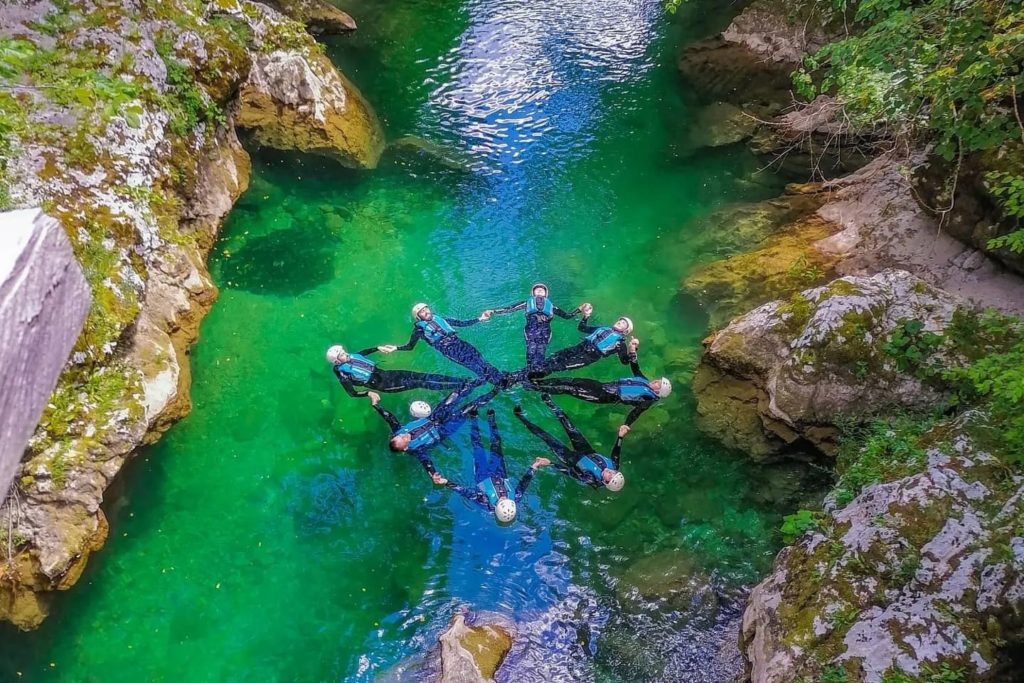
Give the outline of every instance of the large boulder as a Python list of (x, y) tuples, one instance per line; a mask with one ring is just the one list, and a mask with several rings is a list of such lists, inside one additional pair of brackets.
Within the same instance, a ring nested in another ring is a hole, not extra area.
[(496, 624), (467, 625), (464, 613), (454, 616), (448, 629), (439, 638), (442, 670), (440, 683), (493, 683), (495, 674), (512, 646), (512, 636), (504, 626)]
[(931, 407), (942, 399), (942, 391), (917, 377), (912, 368), (903, 368), (883, 350), (886, 341), (910, 320), (921, 324), (920, 334), (940, 332), (947, 326), (961, 301), (902, 270), (887, 270), (870, 277), (849, 276), (761, 306), (736, 319), (706, 342), (705, 352), (692, 384), (698, 404), (698, 424), (702, 429), (757, 459), (769, 459), (792, 445), (808, 444), (827, 454), (834, 454), (838, 423), (897, 408), (912, 409)]
[(978, 446), (961, 425), (944, 425), (925, 437), (926, 461), (917, 474), (867, 487), (844, 508), (823, 515), (820, 524), (778, 555), (771, 574), (754, 589), (744, 615), (741, 642), (752, 683), (787, 683), (800, 680), (843, 680), (853, 683), (913, 680), (1004, 681), (1019, 680), (1008, 650), (1024, 636), (1024, 542), (1020, 503), (1024, 498), (1024, 486), (1018, 477), (1007, 478), (1004, 466)]
[(247, 21), (263, 51), (253, 57), (252, 67), (239, 92), (239, 103), (236, 124), (251, 131), (256, 142), (270, 147), (316, 153), (334, 158), (345, 165), (357, 168), (375, 168), (385, 145), (383, 132), (376, 114), (360, 92), (335, 67), (313, 38), (303, 32), (290, 36), (280, 36), (274, 28), (286, 19), (269, 7), (254, 5), (258, 9), (239, 12), (237, 16)]
[(82, 327), (91, 302), (91, 295), (66, 235), (56, 220), (36, 208), (0, 213), (0, 499), (5, 497), (28, 440), (35, 428)]

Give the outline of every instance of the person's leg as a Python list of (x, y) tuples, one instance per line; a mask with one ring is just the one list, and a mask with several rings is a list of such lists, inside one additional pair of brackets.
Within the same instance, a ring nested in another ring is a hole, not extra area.
[(376, 391), (389, 393), (400, 392), (418, 388), (451, 391), (458, 390), (464, 387), (469, 380), (465, 378), (460, 378), (436, 374), (429, 374), (403, 370), (384, 370), (378, 369), (368, 385)]
[(491, 463), (492, 471), (496, 473), (498, 477), (503, 478), (507, 477), (501, 437), (496, 420), (495, 412), (492, 409), (487, 411), (488, 422), (490, 431)]
[(551, 355), (541, 366), (539, 371), (530, 375), (537, 377), (559, 372), (581, 368), (593, 363), (601, 358), (600, 354), (584, 341), (574, 346), (563, 349)]
[(471, 418), (471, 441), (473, 449), (474, 463), (474, 472), (475, 482), (478, 483), (489, 477), (488, 454), (484, 447), (482, 442), (478, 417), (474, 414)]
[(545, 393), (570, 395), (576, 398), (590, 402), (599, 403), (609, 402), (605, 398), (601, 382), (587, 378), (578, 378), (567, 377), (563, 378), (539, 379), (532, 383), (537, 390)]
[(530, 432), (545, 442), (554, 455), (568, 466), (572, 466), (574, 462), (570, 456), (566, 447), (542, 428), (528, 420), (522, 413), (517, 411), (515, 414)]
[(551, 333), (550, 324), (532, 324), (528, 323), (524, 333), (526, 344), (526, 366), (528, 370), (533, 371), (540, 370), (544, 365), (546, 351), (551, 339)]
[(486, 361), (477, 349), (463, 340), (457, 338), (438, 348), (445, 356), (451, 360), (462, 365), (488, 381), (495, 384), (501, 381), (503, 373)]
[(559, 407), (546, 395), (542, 395), (542, 398), (556, 416), (570, 440), (575, 450), (582, 453), (592, 453), (594, 450), (589, 442), (578, 429), (570, 420), (565, 412)]

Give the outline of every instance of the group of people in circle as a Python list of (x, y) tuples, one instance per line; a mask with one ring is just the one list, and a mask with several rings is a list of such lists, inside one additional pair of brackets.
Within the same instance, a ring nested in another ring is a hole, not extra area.
[[(445, 486), (492, 513), (500, 524), (511, 524), (517, 516), (517, 506), (538, 469), (549, 466), (585, 485), (619, 492), (626, 483), (619, 466), (622, 443), (635, 420), (648, 408), (671, 393), (673, 387), (667, 378), (647, 379), (638, 362), (639, 339), (632, 336), (633, 324), (629, 317), (620, 317), (610, 326), (590, 325), (593, 306), (586, 302), (568, 313), (552, 303), (547, 285), (535, 283), (526, 299), (501, 308), (484, 310), (477, 318), (460, 320), (434, 313), (427, 304), (419, 303), (412, 307), (413, 329), (409, 342), (401, 346), (381, 345), (353, 353), (338, 345), (331, 346), (325, 355), (342, 387), (353, 397), (366, 397), (390, 429), (388, 444), (392, 451), (410, 454), (418, 460), (436, 485)], [(515, 484), (508, 476), (501, 438), (493, 408), (486, 411), (489, 433), (489, 448), (484, 448), (478, 411), (500, 392), (518, 385), (529, 391), (536, 391), (561, 424), (568, 438), (568, 445), (528, 419), (517, 400), (512, 412), (532, 434), (546, 444), (556, 461), (538, 456)], [(514, 372), (503, 372), (489, 363), (475, 346), (461, 338), (457, 330), (490, 320), (492, 316), (522, 311), (525, 315), (526, 367)], [(594, 403), (620, 403), (632, 406), (608, 455), (599, 454), (562, 409), (552, 401), (551, 394), (563, 394)], [(475, 373), (473, 378), (382, 368), (368, 356), (412, 350), (421, 339), (445, 357)], [(470, 426), (475, 478), (472, 488), (452, 481), (440, 474), (429, 453), (434, 446), (457, 432), (468, 421)], [(450, 393), (434, 406), (416, 400), (410, 406), (411, 421), (403, 421), (381, 405), (380, 393), (394, 393), (415, 389), (443, 390)], [(586, 378), (549, 375), (583, 368), (613, 354), (630, 367), (631, 375), (609, 382)], [(553, 318), (573, 319), (580, 316), (577, 328), (585, 337), (578, 343), (547, 356)], [(490, 383), (493, 388), (476, 398), (469, 398), (478, 387)]]

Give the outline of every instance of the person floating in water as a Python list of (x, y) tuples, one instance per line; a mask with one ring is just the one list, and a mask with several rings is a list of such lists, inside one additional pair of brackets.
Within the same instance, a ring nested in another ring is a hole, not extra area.
[(476, 411), (472, 411), (471, 432), (471, 440), (474, 452), (475, 487), (471, 488), (465, 487), (441, 477), (441, 483), (461, 495), (468, 500), (494, 513), (496, 520), (501, 524), (511, 524), (517, 515), (517, 506), (538, 468), (552, 464), (549, 459), (538, 457), (526, 471), (514, 488), (508, 478), (500, 434), (496, 422), (494, 410), (489, 408), (487, 415), (490, 432), (490, 451), (485, 449), (482, 442), (478, 417)]
[(595, 488), (604, 487), (613, 492), (621, 491), (625, 484), (625, 477), (619, 470), (620, 452), (623, 439), (631, 429), (625, 425), (619, 427), (617, 438), (612, 449), (610, 458), (597, 453), (593, 447), (569, 419), (567, 415), (556, 405), (546, 393), (541, 397), (558, 419), (570, 440), (572, 448), (566, 446), (539, 426), (529, 421), (522, 412), (521, 406), (517, 404), (513, 411), (531, 433), (543, 440), (559, 460), (553, 466), (559, 471), (582, 483)]
[(488, 318), (483, 317), (467, 320), (458, 320), (434, 314), (426, 304), (419, 303), (412, 307), (412, 316), (414, 320), (414, 330), (408, 342), (403, 346), (385, 345), (378, 348), (383, 353), (412, 350), (420, 339), (424, 339), (428, 344), (447, 358), (465, 367), (492, 384), (500, 384), (505, 377), (503, 373), (486, 361), (479, 351), (473, 346), (459, 337), (454, 328), (471, 326)]
[(559, 308), (548, 298), (549, 292), (547, 285), (537, 282), (531, 289), (531, 295), (528, 299), (503, 307), (484, 311), (480, 317), (487, 320), (494, 314), (504, 314), (525, 310), (526, 323), (524, 330), (526, 345), (526, 369), (530, 371), (539, 370), (545, 358), (547, 348), (551, 338), (551, 322), (554, 316), (569, 320), (576, 317), (587, 303), (568, 313)]
[[(341, 345), (334, 345), (327, 350), (326, 357), (341, 385), (350, 396), (362, 397), (367, 395), (368, 391), (356, 391), (355, 386), (365, 387), (378, 392), (400, 392), (416, 388), (438, 390), (457, 391), (475, 381), (469, 378), (461, 378), (437, 374), (430, 374), (404, 370), (384, 370), (365, 357), (380, 350), (384, 347), (372, 347), (356, 353), (347, 352)], [(473, 386), (478, 386), (481, 379)]]
[(547, 394), (566, 394), (589, 402), (605, 404), (614, 403), (621, 403), (634, 406), (625, 419), (624, 425), (631, 426), (639, 416), (657, 401), (670, 395), (672, 388), (671, 382), (665, 377), (652, 380), (643, 375), (636, 358), (630, 364), (633, 376), (610, 382), (601, 382), (597, 380), (586, 378), (565, 377), (529, 380), (523, 383), (526, 389), (540, 391)]
[(627, 317), (620, 317), (611, 327), (603, 326), (590, 326), (588, 322), (594, 308), (588, 304), (584, 304), (581, 308), (583, 316), (578, 326), (579, 330), (588, 336), (576, 345), (557, 351), (545, 360), (538, 370), (529, 372), (530, 378), (539, 378), (553, 373), (581, 368), (617, 352), (622, 365), (631, 364), (636, 358), (636, 354), (640, 341), (634, 337), (627, 342), (626, 337), (632, 333), (634, 323)]
[(435, 483), (441, 484), (441, 478), (427, 451), (445, 438), (455, 433), (465, 422), (469, 414), (492, 399), (500, 390), (497, 386), (491, 391), (471, 401), (462, 402), (476, 387), (468, 386), (459, 391), (451, 393), (433, 407), (428, 416), (414, 419), (403, 424), (388, 410), (379, 405), (380, 396), (374, 392), (367, 392), (372, 406), (388, 425), (391, 431), (388, 447), (395, 452), (408, 452), (418, 460)]

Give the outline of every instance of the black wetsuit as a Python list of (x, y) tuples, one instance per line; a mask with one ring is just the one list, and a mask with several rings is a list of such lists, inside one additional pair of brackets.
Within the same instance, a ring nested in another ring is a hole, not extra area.
[[(490, 364), (475, 347), (460, 338), (454, 331), (448, 333), (441, 331), (433, 340), (425, 333), (421, 326), (417, 323), (409, 340), (405, 345), (400, 346), (395, 350), (406, 351), (413, 349), (420, 339), (424, 340), (445, 357), (469, 369), (489, 382), (496, 384), (500, 382), (504, 376), (502, 372)], [(479, 319), (458, 320), (436, 315), (433, 318), (439, 318), (451, 328), (466, 327), (477, 324)]]
[(590, 402), (603, 404), (620, 403), (634, 406), (624, 421), (627, 426), (632, 425), (639, 416), (656, 402), (659, 398), (655, 392), (649, 388), (649, 380), (643, 375), (636, 359), (629, 364), (635, 376), (610, 382), (603, 382), (587, 378), (564, 377), (529, 380), (523, 384), (525, 388), (551, 394), (565, 394)]
[[(359, 376), (361, 369), (353, 369), (351, 360), (348, 364), (335, 364), (334, 372), (341, 385), (350, 396), (357, 397), (364, 397), (368, 392), (355, 390), (356, 385), (379, 392), (393, 393), (419, 388), (437, 390), (457, 391), (473, 381), (469, 378), (461, 378), (437, 374), (400, 370), (389, 370), (381, 369), (371, 362), (373, 367), (368, 378), (364, 379)], [(367, 356), (378, 351), (375, 346), (358, 352), (357, 356)]]
[(626, 335), (615, 333), (620, 337), (618, 341), (608, 345), (602, 350), (589, 337), (602, 330), (610, 330), (610, 328), (593, 326), (588, 325), (588, 317), (583, 317), (578, 326), (579, 331), (587, 334), (588, 338), (573, 346), (557, 351), (545, 360), (538, 370), (528, 372), (531, 378), (542, 377), (552, 373), (576, 369), (589, 365), (613, 353), (617, 353), (622, 364), (627, 365), (636, 359), (636, 354), (629, 351)]
[(413, 420), (404, 425), (389, 411), (378, 404), (373, 407), (389, 426), (392, 436), (409, 431), (410, 425), (422, 426), (427, 432), (420, 446), (411, 446), (407, 452), (418, 460), (427, 472), (432, 475), (438, 471), (426, 452), (443, 439), (455, 433), (464, 423), (471, 412), (491, 400), (500, 390), (496, 387), (489, 392), (463, 404), (461, 400), (474, 390), (475, 386), (468, 386), (460, 391), (451, 393), (436, 405), (428, 418)]
[[(572, 448), (567, 447), (539, 426), (529, 421), (518, 409), (515, 413), (529, 431), (543, 440), (558, 459), (552, 466), (582, 483), (595, 488), (604, 487), (604, 482), (599, 475), (579, 465), (585, 457), (601, 465), (603, 459), (559, 407), (547, 398), (546, 402), (559, 420), (571, 442)], [(618, 436), (610, 455), (611, 469), (618, 470), (619, 466), (622, 437)]]
[[(502, 448), (501, 440), (493, 411), (488, 411), (488, 419), (490, 434), (490, 450), (485, 450), (482, 442), (478, 418), (474, 415), (471, 424), (471, 439), (474, 451), (474, 470), (476, 487), (470, 488), (464, 487), (450, 481), (445, 485), (470, 501), (490, 511), (495, 510), (491, 498), (484, 490), (491, 488), (498, 497), (508, 497), (519, 503), (534, 475), (534, 470), (531, 466), (523, 475), (514, 490), (510, 490)], [(489, 487), (485, 482), (490, 479)]]
[(531, 371), (539, 370), (545, 358), (547, 347), (551, 339), (551, 318), (556, 315), (564, 319), (571, 319), (580, 313), (579, 307), (568, 313), (552, 304), (550, 309), (551, 315), (545, 314), (545, 302), (548, 297), (531, 297), (534, 301), (533, 310), (528, 310), (529, 299), (493, 310), (494, 314), (504, 314), (522, 310), (527, 311), (524, 332), (526, 347), (526, 368)]

